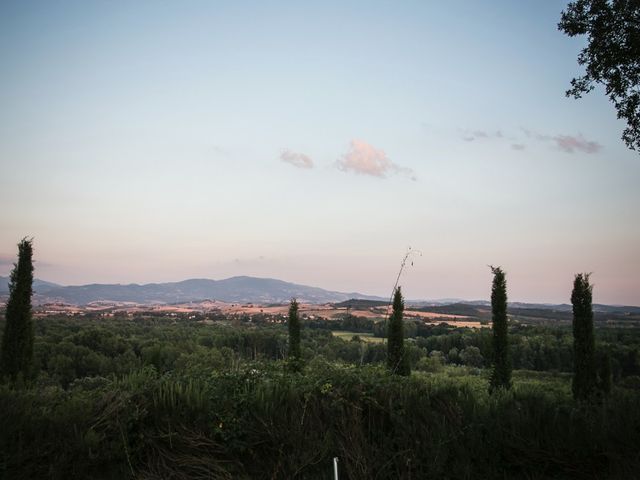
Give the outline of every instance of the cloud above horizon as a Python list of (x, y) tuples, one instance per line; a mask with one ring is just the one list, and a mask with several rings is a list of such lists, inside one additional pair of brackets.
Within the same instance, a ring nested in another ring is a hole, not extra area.
[(312, 159), (307, 155), (302, 153), (294, 152), (287, 149), (282, 152), (280, 156), (281, 161), (288, 163), (298, 168), (309, 169), (314, 168), (314, 163)]
[(603, 147), (598, 142), (585, 139), (582, 134), (574, 135), (567, 135), (561, 134), (551, 135), (535, 132), (525, 128), (520, 128), (522, 133), (513, 135), (506, 135), (500, 130), (495, 131), (477, 130), (461, 130), (462, 138), (465, 142), (473, 142), (477, 140), (494, 140), (508, 142), (512, 150), (521, 151), (526, 149), (526, 145), (524, 141), (525, 139), (541, 142), (552, 142), (558, 150), (571, 154), (575, 152), (580, 152), (588, 154), (593, 154), (599, 152)]
[(575, 151), (583, 152), (588, 154), (597, 153), (602, 149), (602, 145), (594, 141), (588, 141), (581, 135), (577, 136), (567, 135), (555, 135), (552, 139), (559, 149), (567, 153), (572, 153)]
[(553, 135), (549, 135), (533, 132), (524, 128), (522, 130), (526, 137), (543, 142), (553, 142), (556, 148), (566, 153), (571, 154), (575, 152), (580, 152), (588, 154), (593, 154), (599, 152), (603, 147), (598, 142), (585, 139), (582, 134), (574, 135), (565, 135), (561, 134)]
[(415, 181), (416, 177), (411, 169), (400, 166), (390, 160), (384, 150), (378, 149), (367, 143), (361, 140), (355, 139), (350, 142), (349, 151), (342, 156), (336, 163), (338, 168), (345, 172), (374, 176), (380, 178), (386, 178), (388, 174), (402, 173), (408, 176)]
[(463, 131), (463, 140), (467, 142), (472, 142), (478, 139), (483, 139), (496, 138), (501, 139), (505, 137), (500, 129), (494, 132), (491, 132), (483, 130), (474, 130), (472, 131)]

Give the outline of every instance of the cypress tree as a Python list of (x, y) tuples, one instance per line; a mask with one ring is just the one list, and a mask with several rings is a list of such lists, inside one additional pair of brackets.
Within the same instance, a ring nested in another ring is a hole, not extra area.
[(389, 319), (387, 339), (388, 339), (387, 348), (387, 357), (388, 367), (392, 373), (405, 376), (410, 375), (410, 366), (404, 348), (404, 335), (403, 320), (404, 302), (399, 285), (394, 294), (392, 309), (392, 313)]
[(296, 299), (292, 298), (289, 309), (288, 318), (289, 347), (288, 356), (289, 360), (293, 366), (297, 368), (300, 361), (301, 354), (300, 339), (300, 322), (298, 312), (298, 303)]
[(5, 328), (2, 340), (2, 351), (0, 357), (0, 373), (13, 382), (20, 377), (25, 380), (30, 375), (33, 359), (33, 350), (34, 336), (32, 320), (32, 309), (31, 302), (33, 278), (33, 265), (32, 258), (33, 254), (32, 241), (25, 238), (18, 244), (18, 260), (10, 274), (9, 291), (9, 298), (7, 302), (5, 318), (6, 318)]
[(489, 390), (491, 392), (498, 388), (511, 388), (511, 365), (509, 353), (508, 334), (507, 304), (506, 280), (504, 271), (499, 267), (490, 267), (494, 276), (492, 285), (491, 302), (492, 307), (493, 353), (493, 369), (490, 380)]
[(582, 400), (587, 399), (595, 393), (597, 384), (594, 331), (593, 326), (592, 295), (592, 287), (589, 281), (590, 274), (582, 273), (575, 276), (571, 300), (573, 308), (574, 365), (574, 374), (572, 388), (574, 398)]

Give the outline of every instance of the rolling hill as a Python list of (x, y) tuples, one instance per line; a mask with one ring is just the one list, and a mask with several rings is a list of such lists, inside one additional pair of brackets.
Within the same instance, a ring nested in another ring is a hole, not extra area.
[[(63, 286), (38, 280), (34, 281), (34, 303), (61, 302), (82, 305), (98, 301), (129, 302), (148, 304), (166, 304), (205, 300), (207, 299), (238, 303), (258, 303), (262, 304), (287, 302), (294, 297), (302, 302), (317, 303), (341, 302), (353, 298), (376, 300), (381, 298), (357, 293), (345, 293), (291, 283), (274, 279), (239, 276), (222, 280), (200, 279), (190, 279), (178, 282), (141, 284), (92, 284), (77, 286)], [(8, 294), (8, 277), (0, 277), (0, 294)]]

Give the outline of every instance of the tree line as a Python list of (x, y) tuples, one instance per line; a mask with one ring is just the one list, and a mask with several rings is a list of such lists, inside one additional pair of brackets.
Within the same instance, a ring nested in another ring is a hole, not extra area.
[[(18, 260), (11, 273), (9, 287), (9, 297), (6, 310), (6, 322), (2, 340), (2, 351), (0, 355), (0, 373), (12, 383), (26, 380), (32, 370), (34, 337), (31, 302), (33, 277), (33, 241), (25, 238), (18, 243)], [(592, 287), (589, 274), (581, 273), (575, 276), (571, 298), (573, 314), (573, 375), (572, 389), (575, 399), (585, 399), (600, 393), (609, 393), (611, 386), (611, 358), (608, 354), (602, 355), (599, 366), (597, 361), (593, 323), (592, 296)], [(511, 388), (512, 363), (509, 344), (507, 308), (507, 288), (505, 272), (499, 267), (490, 267), (493, 274), (491, 294), (492, 326), (490, 391)], [(394, 291), (391, 313), (387, 322), (387, 339), (386, 358), (388, 369), (392, 374), (407, 376), (411, 373), (410, 355), (405, 347), (404, 319), (404, 302), (400, 285)], [(288, 365), (294, 371), (300, 371), (303, 367), (301, 347), (301, 325), (296, 298), (290, 304), (287, 321), (288, 331)], [(455, 357), (457, 353), (449, 350), (449, 355)], [(149, 355), (153, 355), (153, 350), (148, 350)]]

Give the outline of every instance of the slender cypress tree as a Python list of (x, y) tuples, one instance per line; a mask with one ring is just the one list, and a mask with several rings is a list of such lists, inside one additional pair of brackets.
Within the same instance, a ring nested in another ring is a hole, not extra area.
[(499, 388), (511, 389), (511, 365), (509, 353), (508, 334), (507, 305), (506, 281), (505, 274), (500, 267), (492, 267), (490, 267), (494, 276), (492, 285), (491, 302), (492, 307), (493, 351), (493, 369), (490, 380), (489, 391), (492, 392)]
[(33, 265), (32, 258), (33, 252), (32, 241), (25, 238), (18, 244), (18, 261), (11, 272), (9, 286), (9, 297), (6, 307), (6, 319), (5, 328), (2, 340), (2, 351), (0, 357), (0, 372), (12, 382), (20, 376), (24, 379), (28, 378), (32, 368), (34, 335), (32, 320), (32, 309), (31, 302), (33, 278)]
[(403, 319), (404, 303), (400, 286), (398, 286), (394, 294), (392, 309), (392, 313), (389, 319), (387, 339), (387, 357), (388, 367), (392, 373), (405, 376), (410, 375), (410, 366), (404, 348), (404, 336)]
[(298, 303), (296, 299), (292, 298), (289, 309), (288, 318), (289, 348), (288, 356), (290, 361), (296, 364), (300, 361), (301, 354), (300, 341), (300, 322), (298, 312)]
[(582, 273), (575, 276), (571, 300), (573, 308), (574, 363), (574, 374), (572, 388), (574, 398), (582, 400), (587, 399), (595, 393), (597, 384), (596, 359), (595, 354), (595, 343), (593, 323), (592, 298), (592, 287), (589, 281), (590, 274)]

